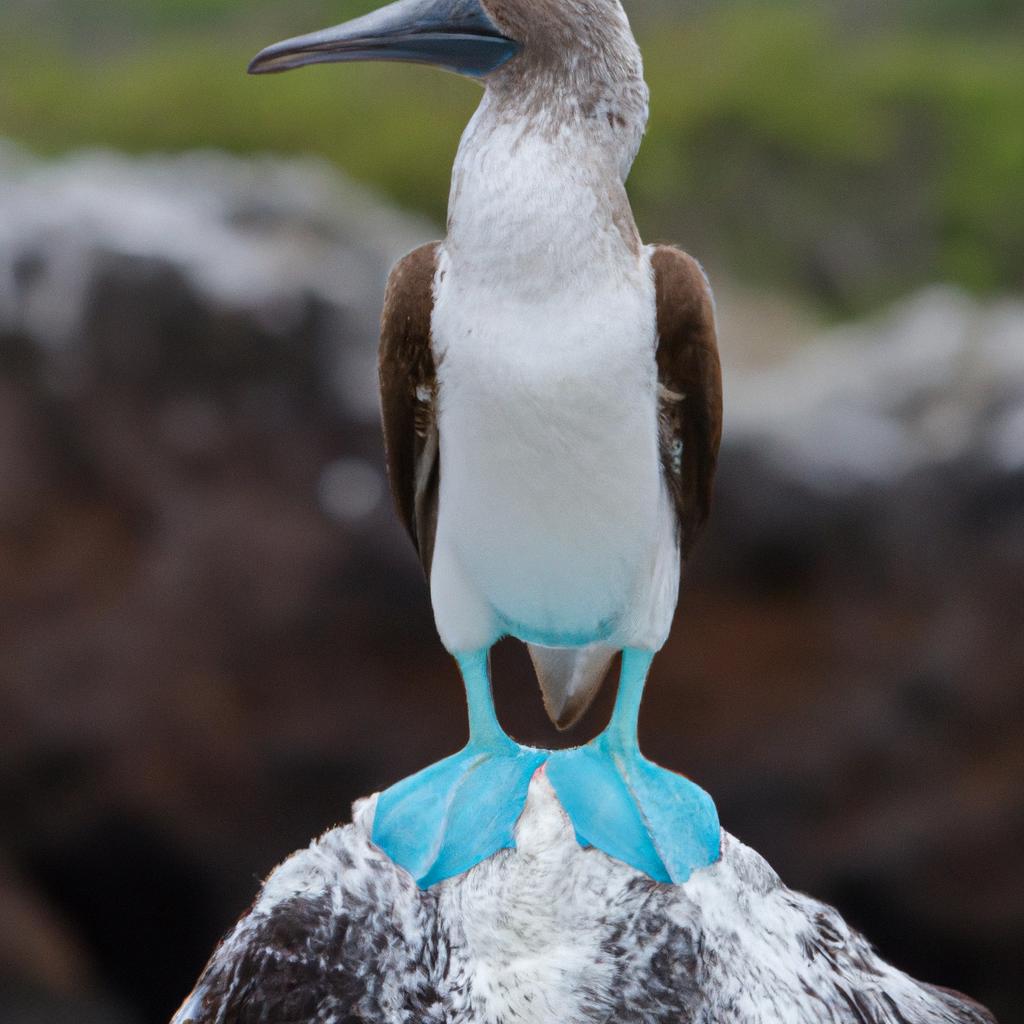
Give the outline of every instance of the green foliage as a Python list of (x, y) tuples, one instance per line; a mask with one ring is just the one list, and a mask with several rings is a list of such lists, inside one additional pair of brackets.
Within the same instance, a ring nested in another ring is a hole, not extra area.
[(845, 35), (818, 10), (735, 8), (657, 33), (645, 45), (652, 96), (652, 123), (631, 183), (644, 227), (671, 226), (679, 238), (754, 277), (812, 292), (840, 311), (858, 310), (927, 280), (951, 279), (981, 290), (1024, 286), (1024, 52), (1015, 38), (974, 38), (908, 30)]
[[(972, 34), (928, 27), (854, 28), (816, 5), (764, 0), (758, 3), (712, 5), (690, 17), (649, 14), (640, 24), (652, 97), (652, 123), (630, 185), (645, 236), (678, 240), (709, 261), (751, 279), (803, 291), (839, 312), (856, 311), (936, 277), (984, 290), (1021, 287), (1024, 275), (1024, 54), (1015, 35), (989, 30), (999, 0), (978, 7), (986, 12)], [(307, 0), (290, 8), (247, 5), (245, 23), (228, 16), (236, 0), (110, 0), (110, 13), (163, 19), (161, 29), (134, 35), (130, 45), (85, 45), (71, 32), (62, 41), (23, 29), (0, 35), (0, 131), (46, 154), (99, 144), (135, 152), (202, 147), (321, 154), (405, 206), (443, 218), (450, 166), (458, 136), (480, 93), (475, 84), (423, 68), (371, 65), (317, 68), (252, 80), (243, 73), (248, 58), (264, 43), (373, 8), (374, 0)]]
[(84, 59), (67, 52), (55, 53), (53, 47), (0, 44), (0, 131), (48, 155), (84, 146), (114, 147), (129, 152), (172, 151), (198, 147), (214, 147), (240, 152), (320, 153), (409, 207), (442, 217), (447, 199), (448, 172), (461, 129), (479, 97), (478, 85), (425, 69), (394, 66), (361, 66), (344, 69), (319, 67), (291, 75), (248, 77), (244, 69), (259, 43), (226, 45), (204, 34), (174, 36), (114, 59)]

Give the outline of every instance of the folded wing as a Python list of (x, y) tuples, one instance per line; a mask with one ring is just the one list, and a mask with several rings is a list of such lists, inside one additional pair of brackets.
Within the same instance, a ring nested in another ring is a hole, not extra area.
[(388, 475), (396, 509), (417, 550), (425, 571), (429, 576), (436, 531), (439, 475), (438, 436), (436, 413), (436, 371), (431, 345), (431, 316), (433, 308), (433, 283), (436, 270), (438, 243), (430, 243), (411, 252), (394, 267), (388, 281), (382, 318), (379, 357), (379, 378), (383, 431)]
[(722, 379), (717, 344), (713, 296), (706, 277), (698, 262), (682, 251), (668, 246), (657, 246), (652, 255), (656, 289), (658, 344), (656, 353), (659, 385), (659, 440), (663, 470), (676, 508), (683, 558), (688, 556), (708, 517), (722, 429)]

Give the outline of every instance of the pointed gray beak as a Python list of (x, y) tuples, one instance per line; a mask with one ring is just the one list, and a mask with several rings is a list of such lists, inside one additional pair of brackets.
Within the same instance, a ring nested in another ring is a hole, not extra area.
[(252, 60), (248, 69), (251, 74), (278, 72), (315, 63), (359, 61), (396, 61), (427, 64), (472, 77), (487, 75), (513, 57), (521, 48), (518, 43), (503, 36), (478, 0), (399, 0), (376, 11), (334, 27), (284, 41), (267, 47)]

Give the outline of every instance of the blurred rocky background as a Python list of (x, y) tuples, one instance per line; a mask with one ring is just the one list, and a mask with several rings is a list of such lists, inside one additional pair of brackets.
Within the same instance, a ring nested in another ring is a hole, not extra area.
[[(239, 72), (257, 46), (372, 5), (110, 0), (100, 21), (85, 0), (9, 0), (0, 14), (0, 135), (0, 200), (0, 1022), (161, 1024), (184, 996), (212, 947), (277, 860), (347, 814), (350, 802), (454, 750), (464, 737), (460, 682), (433, 632), (426, 586), (387, 499), (376, 410), (375, 335), (385, 273), (396, 256), (439, 233), (448, 166), (474, 87), (421, 69), (341, 68), (252, 82)], [(1024, 342), (1024, 107), (1019, 4), (988, 2), (835, 3), (832, 10), (770, 2), (632, 5), (654, 92), (653, 125), (633, 185), (646, 236), (680, 240), (707, 261), (718, 288), (728, 416), (714, 519), (688, 570), (673, 636), (656, 664), (640, 728), (648, 754), (695, 777), (715, 795), (725, 827), (761, 851), (791, 885), (833, 902), (901, 968), (982, 999), (1008, 1024), (1024, 1016)], [(524, 651), (505, 643), (494, 659), (499, 713), (518, 739), (549, 746), (580, 742), (601, 728), (611, 691), (569, 737), (547, 726)]]

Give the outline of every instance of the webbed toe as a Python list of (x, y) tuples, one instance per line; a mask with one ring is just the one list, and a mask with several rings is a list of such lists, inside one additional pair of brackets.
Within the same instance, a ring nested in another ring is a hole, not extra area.
[(372, 840), (399, 865), (407, 869), (423, 889), (447, 878), (463, 873), (501, 849), (514, 846), (513, 829), (525, 803), (530, 779), (547, 755), (515, 744), (510, 739), (507, 744), (470, 745), (457, 753), (400, 782), (380, 794), (374, 818)]
[(661, 882), (684, 883), (693, 871), (716, 862), (720, 854), (720, 825), (712, 797), (689, 779), (650, 762), (636, 750), (620, 750), (605, 734), (586, 746), (553, 755), (547, 769), (548, 776), (575, 829), (580, 844), (595, 847)]

